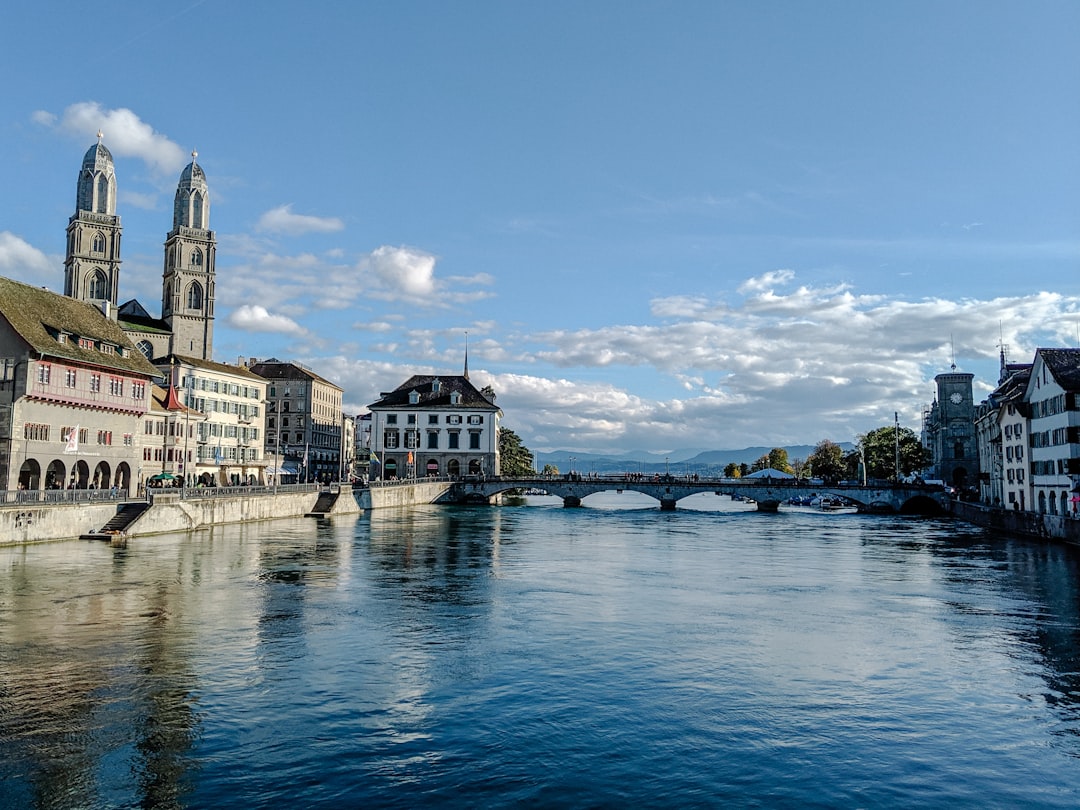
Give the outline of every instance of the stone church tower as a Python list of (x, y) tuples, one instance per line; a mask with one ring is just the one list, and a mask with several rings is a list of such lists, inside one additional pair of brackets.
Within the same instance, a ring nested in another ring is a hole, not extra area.
[(98, 141), (85, 155), (78, 180), (76, 213), (71, 217), (67, 231), (67, 250), (65, 264), (65, 295), (95, 304), (116, 320), (148, 360), (175, 354), (197, 359), (212, 360), (215, 287), (216, 237), (209, 227), (209, 192), (204, 172), (195, 160), (197, 153), (193, 152), (191, 163), (182, 171), (174, 200), (173, 225), (166, 238), (162, 284), (161, 318), (154, 317), (134, 298), (117, 307), (120, 269), (120, 217), (116, 215), (116, 181), (113, 159), (98, 132)]
[(165, 243), (162, 301), (162, 318), (167, 324), (172, 337), (171, 352), (199, 359), (212, 359), (215, 283), (216, 239), (209, 227), (210, 200), (205, 174), (195, 161), (198, 153), (192, 152), (192, 161), (182, 172), (174, 200), (173, 225)]
[(116, 181), (112, 155), (101, 142), (102, 134), (99, 130), (97, 143), (86, 152), (78, 178), (76, 210), (68, 224), (65, 266), (65, 295), (99, 305), (108, 302), (112, 307), (116, 307), (119, 286), (121, 227), (120, 217), (116, 215)]

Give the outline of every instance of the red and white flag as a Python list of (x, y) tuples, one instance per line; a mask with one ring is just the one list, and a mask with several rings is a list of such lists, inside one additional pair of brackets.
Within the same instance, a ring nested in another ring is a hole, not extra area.
[(66, 446), (64, 452), (67, 453), (78, 453), (78, 438), (80, 427), (77, 425), (69, 431), (69, 433)]

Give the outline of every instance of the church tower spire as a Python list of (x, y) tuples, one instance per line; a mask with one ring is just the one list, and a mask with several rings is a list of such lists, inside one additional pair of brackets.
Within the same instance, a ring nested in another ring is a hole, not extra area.
[(99, 129), (96, 143), (85, 153), (77, 184), (76, 211), (68, 221), (65, 266), (65, 295), (99, 305), (106, 302), (116, 306), (119, 286), (121, 228), (120, 217), (116, 215), (116, 180), (112, 155), (102, 142), (103, 134)]
[(162, 300), (162, 319), (168, 323), (172, 334), (172, 353), (203, 359), (212, 359), (215, 284), (216, 238), (209, 226), (210, 199), (205, 174), (196, 161), (198, 153), (193, 150), (191, 163), (181, 173), (175, 197), (173, 226), (165, 243)]

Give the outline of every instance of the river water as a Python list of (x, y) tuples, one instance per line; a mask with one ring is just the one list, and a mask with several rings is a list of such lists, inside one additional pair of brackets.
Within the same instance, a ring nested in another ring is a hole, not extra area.
[(632, 492), (587, 498), (583, 509), (563, 509), (556, 499), (532, 498), (523, 506), (386, 510), (329, 520), (285, 520), (133, 540), (125, 550), (90, 541), (0, 549), (0, 808), (553, 807), (1080, 807), (1080, 555), (1072, 549), (998, 536), (948, 520), (833, 514), (794, 508), (769, 516), (712, 495), (693, 496), (670, 514)]

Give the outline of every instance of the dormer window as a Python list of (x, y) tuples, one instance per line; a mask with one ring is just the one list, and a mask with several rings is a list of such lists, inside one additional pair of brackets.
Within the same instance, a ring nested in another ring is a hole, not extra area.
[(414, 390), (409, 392), (409, 403), (414, 405), (419, 403), (419, 393)]
[(94, 343), (93, 339), (82, 337), (80, 337), (78, 341), (78, 345), (80, 349), (84, 349), (91, 350), (94, 348)]
[(432, 383), (432, 393), (439, 393), (441, 386), (439, 379), (435, 379)]
[(450, 398), (450, 402), (452, 405), (456, 405), (460, 404), (460, 392), (455, 391), (451, 393)]

